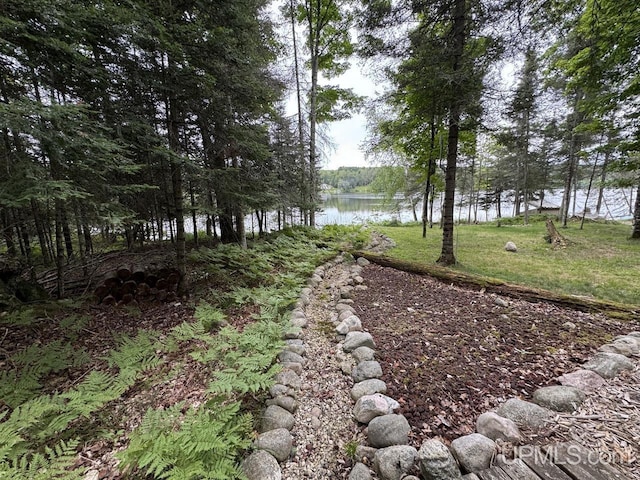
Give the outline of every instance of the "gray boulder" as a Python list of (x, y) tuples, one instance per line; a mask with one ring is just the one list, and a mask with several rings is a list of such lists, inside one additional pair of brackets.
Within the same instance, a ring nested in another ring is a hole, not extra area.
[(308, 325), (308, 319), (305, 317), (295, 317), (297, 318), (292, 318), (290, 321), (291, 326), (294, 328), (306, 328)]
[(380, 416), (374, 418), (369, 422), (367, 430), (368, 443), (375, 448), (383, 448), (395, 445), (404, 445), (408, 444), (408, 438), (410, 431), (410, 427), (408, 422), (404, 415), (392, 414)]
[(363, 361), (367, 361), (374, 360), (375, 356), (375, 352), (372, 348), (366, 347), (359, 347), (352, 352), (353, 359), (354, 358), (357, 364)]
[(281, 364), (284, 369), (288, 369), (294, 371), (296, 374), (301, 375), (303, 371), (303, 367), (302, 364), (293, 362), (285, 362)]
[(340, 288), (340, 297), (343, 299), (349, 299), (352, 297), (352, 293), (355, 287), (347, 285)]
[(298, 408), (298, 402), (293, 397), (284, 395), (280, 395), (266, 401), (267, 406), (272, 405), (277, 405), (283, 408), (292, 413), (296, 412)]
[(300, 328), (296, 328), (292, 327), (285, 332), (284, 331), (283, 338), (286, 340), (295, 339), (299, 339), (301, 333)]
[(301, 384), (301, 379), (299, 375), (290, 369), (284, 369), (275, 375), (274, 381), (277, 383), (294, 388), (295, 389), (300, 388)]
[(359, 257), (356, 262), (358, 266), (366, 266), (370, 264), (369, 260), (363, 257)]
[(362, 331), (362, 324), (360, 318), (354, 315), (351, 315), (342, 321), (336, 328), (336, 332), (341, 335), (345, 335), (350, 332), (355, 331)]
[(441, 441), (434, 439), (429, 439), (422, 444), (418, 454), (418, 460), (421, 473), (426, 480), (454, 480), (462, 478), (460, 470), (453, 456), (447, 447)]
[(371, 480), (372, 476), (370, 471), (368, 467), (362, 463), (356, 463), (351, 471), (349, 475), (348, 480)]
[(349, 308), (347, 309), (342, 310), (338, 316), (338, 320), (341, 322), (350, 317), (351, 316), (356, 316), (355, 311), (353, 307), (349, 306)]
[(499, 439), (505, 441), (513, 443), (518, 443), (522, 437), (518, 427), (512, 420), (500, 416), (493, 412), (486, 412), (479, 416), (476, 423), (476, 431), (480, 434), (495, 441)]
[(294, 416), (288, 411), (278, 405), (269, 405), (263, 414), (261, 421), (261, 432), (264, 432), (280, 428), (284, 428), (288, 430), (292, 429), (295, 422)]
[(533, 394), (533, 401), (542, 406), (558, 412), (573, 412), (582, 404), (586, 397), (584, 392), (574, 387), (568, 386), (548, 386), (536, 390)]
[(640, 337), (632, 335), (620, 335), (614, 339), (613, 343), (618, 343), (622, 342), (625, 343), (629, 343), (635, 354), (640, 353)]
[(356, 313), (355, 309), (352, 305), (344, 303), (343, 304), (342, 302), (337, 304), (335, 308), (337, 312), (341, 313), (345, 311), (349, 311), (354, 314)]
[(378, 393), (371, 395), (366, 395), (358, 399), (354, 407), (354, 416), (357, 421), (361, 423), (367, 424), (374, 418), (378, 416), (390, 414), (396, 409), (399, 408), (398, 402), (387, 396)]
[(468, 472), (476, 472), (488, 469), (496, 452), (496, 445), (494, 441), (478, 433), (472, 434), (460, 437), (452, 441), (451, 446), (451, 451), (463, 469)]
[(508, 252), (517, 252), (517, 247), (515, 243), (511, 241), (508, 241), (505, 245), (504, 249)]
[(288, 429), (280, 428), (265, 432), (259, 435), (254, 443), (254, 447), (260, 450), (264, 450), (274, 456), (277, 460), (281, 462), (287, 459), (290, 455), (293, 444), (293, 438)]
[(277, 460), (270, 454), (264, 450), (257, 450), (244, 460), (241, 467), (243, 472), (248, 480), (282, 480), (282, 473)]
[(592, 370), (604, 378), (612, 378), (616, 376), (621, 372), (625, 370), (630, 370), (634, 368), (633, 362), (623, 355), (612, 353), (601, 352), (595, 354), (588, 362), (583, 365), (583, 369)]
[(562, 385), (575, 387), (587, 393), (591, 393), (606, 384), (606, 381), (598, 374), (594, 371), (590, 370), (581, 369), (565, 374), (557, 378), (557, 379)]
[(374, 461), (374, 466), (381, 480), (400, 480), (414, 467), (418, 453), (414, 447), (403, 445), (398, 445), (377, 450)]
[(270, 387), (269, 392), (271, 397), (275, 398), (281, 396), (290, 396), (295, 397), (296, 393), (294, 389), (285, 385), (276, 383)]
[(285, 349), (302, 356), (306, 353), (306, 346), (303, 344), (289, 344), (287, 345), (286, 345)]
[(357, 383), (352, 387), (351, 392), (351, 398), (356, 401), (360, 398), (365, 395), (371, 395), (377, 393), (386, 393), (387, 389), (386, 383), (381, 380), (377, 379), (369, 379)]
[(375, 343), (370, 333), (366, 332), (348, 332), (343, 344), (343, 350), (348, 353), (350, 353), (356, 349), (360, 347), (365, 346), (371, 348), (375, 348)]
[(282, 363), (299, 363), (303, 365), (306, 363), (306, 359), (300, 355), (289, 350), (284, 350), (278, 354), (278, 360)]
[(370, 360), (372, 361), (365, 361), (358, 363), (355, 367), (351, 372), (351, 376), (356, 383), (369, 379), (378, 378), (382, 376), (382, 369), (378, 361)]
[(536, 404), (515, 398), (508, 400), (497, 409), (497, 414), (513, 421), (520, 426), (527, 426), (535, 429), (539, 429), (552, 420), (553, 416), (551, 411)]
[(629, 345), (625, 344), (609, 343), (611, 344), (605, 344), (599, 347), (598, 350), (600, 352), (610, 353), (614, 353), (622, 355), (629, 357), (633, 355), (632, 350)]
[(311, 302), (310, 297), (307, 295), (302, 294), (299, 298), (298, 303), (303, 305), (304, 306), (308, 306)]
[(600, 351), (622, 354), (628, 357), (631, 356), (640, 354), (640, 338), (629, 336), (620, 336), (615, 338), (612, 343), (604, 345), (599, 348)]

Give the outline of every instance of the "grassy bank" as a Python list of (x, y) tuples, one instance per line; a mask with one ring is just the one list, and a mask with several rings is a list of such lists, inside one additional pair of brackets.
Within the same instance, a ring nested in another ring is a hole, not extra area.
[[(567, 229), (558, 229), (571, 242), (567, 248), (554, 249), (545, 240), (546, 230), (544, 222), (539, 221), (528, 225), (503, 225), (499, 227), (494, 223), (456, 226), (454, 234), (455, 252), (458, 263), (454, 268), (462, 272), (499, 279), (504, 281), (566, 294), (588, 296), (598, 299), (630, 304), (640, 304), (640, 241), (630, 239), (630, 225), (614, 223), (585, 223), (583, 231), (579, 229), (579, 222), (571, 223)], [(421, 237), (421, 226), (409, 226), (387, 227), (380, 226), (375, 228), (397, 241), (397, 246), (386, 254), (407, 261), (426, 263), (434, 263), (440, 255), (442, 236), (441, 230), (437, 228), (428, 230), (426, 240)], [(505, 252), (504, 247), (507, 241), (513, 241), (518, 247), (518, 253)]]

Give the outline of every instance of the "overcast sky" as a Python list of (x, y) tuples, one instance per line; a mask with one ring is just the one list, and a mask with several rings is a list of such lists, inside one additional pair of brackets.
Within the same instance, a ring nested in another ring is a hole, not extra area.
[[(361, 146), (367, 134), (366, 127), (366, 116), (362, 113), (353, 115), (350, 119), (330, 123), (327, 132), (331, 141), (335, 146), (335, 150), (328, 150), (322, 164), (322, 169), (336, 169), (342, 166), (369, 166), (364, 156)], [(355, 94), (372, 98), (381, 92), (376, 86), (373, 81), (362, 73), (359, 66), (353, 65), (346, 73), (330, 82), (339, 84), (341, 88), (352, 88)]]

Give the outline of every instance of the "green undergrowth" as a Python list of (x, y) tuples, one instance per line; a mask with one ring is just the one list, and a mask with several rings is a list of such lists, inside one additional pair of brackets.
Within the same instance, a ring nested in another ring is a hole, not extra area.
[[(453, 268), (462, 272), (569, 295), (587, 296), (601, 300), (629, 304), (640, 304), (640, 295), (637, 280), (640, 269), (640, 242), (630, 238), (631, 228), (628, 224), (609, 222), (586, 222), (581, 230), (579, 222), (570, 222), (567, 228), (558, 228), (559, 233), (570, 241), (566, 247), (555, 249), (544, 240), (547, 233), (543, 217), (533, 217), (529, 225), (525, 226), (514, 221), (473, 225), (457, 225), (454, 230), (455, 255), (458, 262)], [(421, 225), (395, 227), (381, 226), (375, 228), (396, 241), (398, 246), (385, 254), (406, 261), (430, 264), (435, 263), (441, 253), (442, 231), (436, 227), (428, 231), (426, 240), (421, 237)], [(517, 253), (505, 252), (504, 247), (507, 241), (513, 241), (518, 249)]]
[[(271, 385), (279, 367), (275, 360), (283, 345), (283, 333), (287, 327), (287, 312), (295, 302), (302, 287), (315, 268), (344, 249), (361, 248), (369, 234), (361, 229), (332, 226), (321, 230), (289, 229), (253, 244), (246, 250), (229, 245), (195, 251), (190, 256), (191, 268), (201, 280), (193, 300), (194, 316), (168, 330), (139, 330), (132, 336), (114, 332), (114, 347), (105, 352), (90, 352), (76, 346), (79, 336), (89, 334), (90, 316), (77, 314), (78, 304), (66, 301), (48, 307), (48, 313), (33, 308), (14, 311), (0, 318), (2, 328), (38, 329), (46, 322), (53, 322), (64, 335), (46, 344), (34, 344), (3, 359), (3, 369), (0, 375), (0, 479), (80, 479), (86, 474), (82, 468), (72, 468), (81, 447), (101, 439), (123, 442), (128, 446), (118, 454), (121, 468), (133, 478), (192, 479), (242, 479), (238, 460), (250, 445), (256, 422), (244, 400), (261, 398)], [(178, 399), (174, 405), (146, 409), (139, 427), (129, 432), (121, 430), (126, 423), (118, 406), (130, 394), (176, 378), (195, 361), (207, 375), (206, 393), (195, 402)], [(66, 389), (52, 388), (49, 381), (79, 370), (87, 370)], [(237, 325), (233, 316), (240, 311), (249, 318)], [(132, 322), (141, 316), (139, 312), (130, 315)]]

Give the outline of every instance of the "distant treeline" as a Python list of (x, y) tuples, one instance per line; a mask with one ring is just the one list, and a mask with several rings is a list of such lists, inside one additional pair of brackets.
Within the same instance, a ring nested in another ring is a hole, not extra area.
[(373, 182), (380, 171), (382, 167), (341, 167), (336, 170), (322, 170), (319, 172), (321, 185), (325, 186), (327, 185), (333, 188), (338, 189), (344, 192), (349, 192), (353, 190), (357, 187), (361, 187), (369, 185)]

